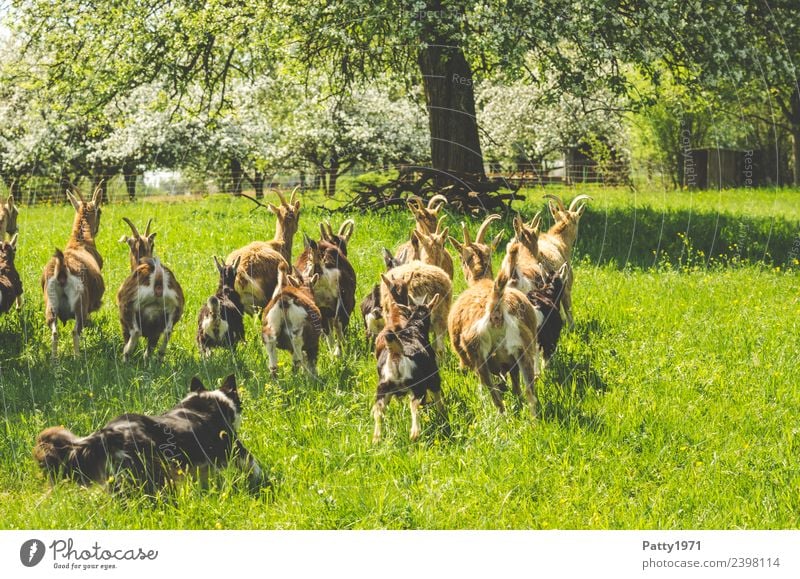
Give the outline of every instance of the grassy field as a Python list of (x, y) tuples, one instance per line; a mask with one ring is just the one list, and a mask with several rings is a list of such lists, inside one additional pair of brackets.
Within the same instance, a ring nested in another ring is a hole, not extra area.
[[(623, 189), (593, 189), (594, 200), (584, 216), (576, 250), (575, 331), (566, 335), (538, 387), (543, 417), (535, 423), (517, 402), (500, 417), (474, 375), (461, 374), (451, 353), (441, 366), (453, 435), (445, 438), (432, 428), (433, 412), (424, 411), (422, 438), (410, 444), (408, 404), (391, 402), (382, 443), (372, 446), (370, 409), (376, 384), (374, 361), (363, 339), (360, 318), (351, 325), (345, 357), (333, 359), (323, 345), (319, 381), (291, 374), (289, 355), (282, 352), (279, 380), (270, 379), (255, 320), (248, 327), (248, 339), (235, 354), (219, 352), (201, 361), (194, 344), (197, 310), (217, 284), (212, 259), (254, 239), (272, 238), (275, 218), (244, 200), (224, 197), (113, 204), (104, 209), (98, 240), (107, 287), (104, 305), (87, 331), (81, 358), (71, 356), (68, 330), (62, 331), (60, 363), (51, 366), (38, 277), (54, 246), (64, 247), (74, 212), (70, 206), (24, 208), (20, 215), (20, 246), (16, 260), (26, 288), (25, 308), (0, 317), (0, 528), (217, 528), (395, 528), (629, 529), (720, 528), (778, 529), (800, 527), (800, 390), (796, 387), (800, 369), (800, 193), (793, 191), (633, 193)], [(235, 471), (226, 471), (207, 491), (188, 483), (170, 500), (112, 497), (101, 489), (63, 483), (50, 490), (30, 456), (35, 435), (46, 426), (61, 424), (86, 435), (123, 411), (160, 413), (181, 399), (193, 374), (212, 384), (234, 370), (244, 393), (243, 440), (275, 479), (274, 491), (251, 496)], [(128, 272), (127, 246), (117, 241), (127, 230), (122, 215), (141, 223), (154, 216), (157, 254), (174, 270), (186, 293), (186, 309), (163, 363), (144, 363), (139, 352), (130, 365), (121, 363), (122, 339), (113, 295)], [(349, 253), (359, 276), (359, 301), (382, 269), (381, 246), (396, 247), (412, 226), (411, 214), (358, 215)], [(316, 237), (324, 212), (303, 208), (300, 229)], [(540, 190), (531, 190), (517, 207), (529, 218), (542, 203)], [(457, 271), (456, 294), (466, 285)], [(569, 199), (577, 191), (554, 189)], [(294, 254), (303, 246), (298, 234)], [(449, 216), (456, 228), (461, 216)]]

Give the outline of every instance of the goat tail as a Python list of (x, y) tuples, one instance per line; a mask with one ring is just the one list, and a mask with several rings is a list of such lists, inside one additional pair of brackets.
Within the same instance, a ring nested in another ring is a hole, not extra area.
[(57, 280), (60, 285), (65, 285), (67, 281), (67, 269), (65, 264), (65, 260), (63, 252), (57, 247), (53, 255), (56, 261), (53, 273), (53, 277)]
[(387, 350), (394, 355), (401, 355), (403, 352), (403, 347), (399, 337), (393, 330), (386, 330), (384, 334), (384, 338), (386, 345)]
[(220, 302), (218, 296), (211, 296), (207, 302), (208, 307), (211, 312), (213, 318), (218, 318), (220, 313)]
[(277, 281), (273, 295), (273, 299), (277, 297), (282, 291), (288, 283), (288, 279), (290, 272), (288, 264), (284, 261), (279, 263), (278, 270), (278, 276)]
[(507, 246), (505, 259), (495, 280), (493, 290), (495, 297), (499, 297), (504, 291), (506, 286), (513, 276), (514, 271), (516, 270), (519, 251), (519, 242), (510, 242)]

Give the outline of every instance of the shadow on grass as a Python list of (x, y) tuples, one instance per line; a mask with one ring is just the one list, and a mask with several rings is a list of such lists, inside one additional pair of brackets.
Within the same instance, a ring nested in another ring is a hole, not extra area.
[(777, 216), (769, 218), (685, 210), (659, 210), (646, 206), (635, 208), (615, 208), (604, 211), (590, 207), (581, 221), (576, 250), (577, 255), (586, 257), (593, 263), (601, 265), (613, 264), (621, 269), (627, 267), (650, 268), (666, 262), (673, 266), (684, 264), (689, 260), (709, 265), (711, 259), (724, 265), (738, 263), (747, 264), (762, 263), (785, 266), (800, 257), (800, 223)]

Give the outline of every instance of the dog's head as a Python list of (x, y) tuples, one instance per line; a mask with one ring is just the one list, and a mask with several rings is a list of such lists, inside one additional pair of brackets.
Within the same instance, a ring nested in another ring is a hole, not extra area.
[(221, 387), (216, 390), (207, 390), (199, 378), (193, 377), (190, 383), (191, 392), (183, 401), (183, 406), (194, 406), (201, 405), (205, 407), (207, 412), (219, 412), (228, 424), (232, 425), (236, 431), (241, 421), (241, 414), (242, 408), (236, 382), (235, 375), (231, 374), (225, 378)]

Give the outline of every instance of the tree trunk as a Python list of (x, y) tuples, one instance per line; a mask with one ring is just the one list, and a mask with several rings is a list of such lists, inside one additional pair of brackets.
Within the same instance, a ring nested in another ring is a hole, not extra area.
[(314, 175), (314, 189), (318, 191), (319, 190), (324, 188), (326, 184), (325, 181), (325, 170), (320, 168), (318, 172)]
[(242, 193), (242, 183), (244, 175), (240, 160), (236, 158), (232, 158), (229, 163), (231, 183), (229, 191), (235, 196), (240, 196)]
[(128, 166), (123, 168), (123, 177), (125, 184), (126, 190), (130, 201), (135, 201), (136, 194), (137, 174), (135, 167)]
[(261, 171), (255, 170), (254, 171), (252, 182), (255, 194), (255, 199), (263, 199), (264, 193), (265, 175)]
[[(468, 174), (481, 178), (485, 176), (475, 111), (474, 82), (471, 69), (461, 48), (434, 28), (436, 24), (431, 24), (423, 31), (421, 40), (427, 44), (418, 54), (418, 62), (422, 75), (429, 121), (432, 167), (444, 173)], [(436, 180), (441, 184), (452, 180), (443, 175)], [(436, 9), (439, 3), (434, 1), (432, 8)]]
[(332, 155), (331, 162), (328, 172), (328, 179), (326, 192), (326, 196), (331, 198), (336, 194), (337, 180), (340, 175), (339, 170), (341, 166), (337, 155)]

